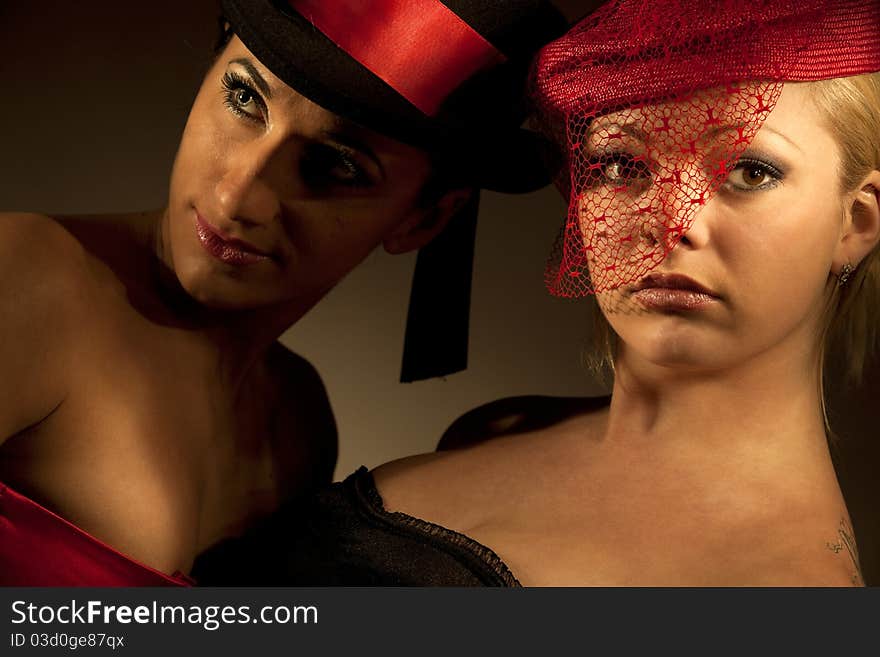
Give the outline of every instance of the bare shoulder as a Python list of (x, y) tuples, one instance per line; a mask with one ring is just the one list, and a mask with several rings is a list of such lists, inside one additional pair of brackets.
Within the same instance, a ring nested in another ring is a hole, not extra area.
[(85, 262), (85, 253), (79, 242), (59, 221), (46, 215), (30, 213), (0, 213), (0, 266), (7, 270), (17, 266), (23, 274), (33, 271), (49, 274), (56, 271), (82, 267)]
[(0, 365), (3, 373), (0, 391), (0, 442), (43, 417), (59, 404), (66, 391), (66, 377), (70, 370), (65, 361), (76, 335), (77, 319), (86, 309), (84, 289), (88, 280), (86, 255), (76, 239), (52, 218), (39, 214), (0, 213), (0, 318)]
[[(598, 402), (556, 398), (514, 398), (494, 402), (462, 416), (443, 436), (440, 451), (402, 459), (381, 466), (372, 472), (377, 488), (387, 508), (393, 511), (401, 511), (461, 531), (478, 526), (494, 513), (516, 503), (569, 467), (572, 445), (582, 444), (585, 436), (595, 429), (596, 419), (605, 407)], [(449, 444), (448, 436), (455, 436), (454, 446)]]
[(817, 528), (803, 535), (811, 537), (800, 548), (787, 563), (788, 568), (782, 571), (778, 585), (787, 586), (844, 587), (860, 587), (865, 585), (861, 569), (855, 535), (847, 518), (842, 516), (835, 527), (832, 520), (828, 518), (821, 525), (821, 530)]
[(714, 572), (716, 577), (708, 584), (730, 586), (798, 587), (843, 587), (864, 586), (855, 537), (844, 510), (818, 510), (805, 506), (801, 508), (793, 507), (783, 512), (750, 523), (739, 531), (730, 531), (722, 545), (706, 563), (715, 561)]
[(272, 378), (278, 390), (277, 433), (284, 441), (296, 441), (297, 445), (289, 444), (299, 454), (305, 453), (312, 484), (319, 485), (332, 481), (338, 450), (337, 430), (333, 411), (322, 379), (316, 368), (306, 359), (292, 351), (277, 341), (270, 350), (268, 361)]
[(64, 321), (83, 309), (86, 296), (84, 290), (89, 281), (88, 256), (81, 244), (66, 228), (53, 218), (40, 214), (0, 213), (0, 301), (7, 337), (10, 332), (21, 333), (36, 331), (34, 337), (39, 337), (43, 330), (51, 330), (55, 338), (68, 322)]
[(380, 466), (371, 473), (385, 509), (394, 512), (401, 512), (451, 528), (461, 530), (468, 524), (468, 510), (474, 511), (481, 506), (468, 491), (474, 486), (473, 474), (484, 460), (483, 450), (478, 447), (452, 452), (439, 452), (422, 454), (393, 461)]
[(7, 304), (26, 295), (29, 303), (17, 306), (21, 312), (35, 311), (51, 314), (56, 319), (64, 313), (74, 312), (83, 306), (83, 288), (89, 281), (89, 257), (79, 240), (54, 218), (42, 214), (0, 213), (0, 269), (4, 282), (0, 284), (0, 292)]

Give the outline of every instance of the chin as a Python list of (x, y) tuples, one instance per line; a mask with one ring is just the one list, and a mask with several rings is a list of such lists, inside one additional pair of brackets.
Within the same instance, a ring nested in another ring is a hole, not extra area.
[(252, 310), (267, 305), (251, 299), (243, 298), (233, 295), (227, 295), (211, 290), (198, 290), (194, 292), (188, 292), (189, 296), (201, 306), (207, 309), (212, 310), (228, 312), (243, 311)]
[(192, 291), (187, 290), (191, 297), (201, 305), (212, 310), (225, 311), (246, 311), (278, 305), (280, 301), (273, 297), (268, 297), (264, 294), (258, 294), (256, 290), (243, 285), (227, 284), (211, 281), (196, 287)]
[(277, 301), (273, 298), (266, 298), (265, 291), (243, 281), (232, 279), (208, 268), (196, 267), (191, 270), (184, 268), (176, 272), (178, 281), (186, 295), (203, 307), (213, 310), (224, 311), (237, 311), (250, 310), (271, 305)]
[(721, 360), (730, 361), (730, 344), (726, 341), (720, 344), (696, 330), (687, 330), (680, 327), (666, 327), (660, 330), (653, 326), (651, 331), (643, 327), (634, 331), (628, 331), (629, 335), (621, 335), (626, 350), (641, 360), (657, 367), (684, 372), (695, 372), (716, 370), (724, 365)]

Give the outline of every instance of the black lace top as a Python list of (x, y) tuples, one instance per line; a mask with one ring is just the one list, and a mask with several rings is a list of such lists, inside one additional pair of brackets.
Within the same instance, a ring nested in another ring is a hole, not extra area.
[(282, 509), (261, 526), (241, 538), (227, 541), (200, 557), (192, 575), (203, 585), (293, 586), (519, 586), (519, 582), (496, 553), (465, 535), (402, 513), (386, 511), (370, 471), (362, 467), (343, 481), (327, 487), (305, 502)]

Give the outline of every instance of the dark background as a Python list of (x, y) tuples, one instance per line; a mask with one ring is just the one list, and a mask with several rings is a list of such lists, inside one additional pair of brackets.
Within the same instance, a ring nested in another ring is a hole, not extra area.
[[(125, 211), (159, 207), (164, 203), (171, 162), (190, 105), (208, 63), (216, 33), (216, 0), (120, 2), (114, 0), (62, 1), (0, 0), (0, 134), (3, 150), (0, 173), (0, 209), (65, 213)], [(313, 361), (324, 377), (340, 429), (341, 447), (337, 478), (364, 464), (371, 467), (394, 458), (433, 449), (444, 429), (464, 411), (499, 397), (524, 394), (595, 395), (604, 391), (579, 364), (586, 325), (584, 306), (549, 297), (542, 286), (543, 265), (564, 213), (564, 204), (554, 189), (523, 196), (484, 195), (477, 238), (472, 305), (471, 354), (469, 371), (440, 380), (404, 385), (397, 383), (413, 255), (391, 257), (379, 250), (282, 338), (286, 345)], [(880, 363), (869, 365), (866, 384), (855, 390), (834, 376), (830, 389), (832, 423), (837, 435), (837, 467), (858, 537), (867, 582), (880, 583), (880, 515), (874, 510), (880, 487), (874, 477), (880, 458)], [(595, 1), (559, 0), (569, 17), (583, 15)]]

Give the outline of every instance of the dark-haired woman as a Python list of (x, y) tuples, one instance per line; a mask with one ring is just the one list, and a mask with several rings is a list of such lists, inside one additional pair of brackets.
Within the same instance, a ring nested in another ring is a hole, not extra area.
[[(565, 28), (557, 12), (541, 1), (518, 1), (488, 12), (476, 2), (425, 2), (415, 15), (398, 3), (378, 3), (332, 2), (224, 1), (231, 37), (207, 74), (190, 113), (172, 172), (166, 207), (134, 214), (64, 217), (23, 214), (0, 215), (0, 316), (0, 585), (186, 585), (196, 554), (225, 536), (234, 535), (290, 497), (331, 478), (337, 440), (332, 414), (319, 376), (309, 364), (277, 344), (277, 338), (379, 244), (394, 254), (421, 248), (458, 219), (479, 187), (526, 192), (545, 183), (537, 137), (520, 129), (526, 64), (537, 48)], [(351, 31), (352, 22), (386, 36), (366, 41)]]

